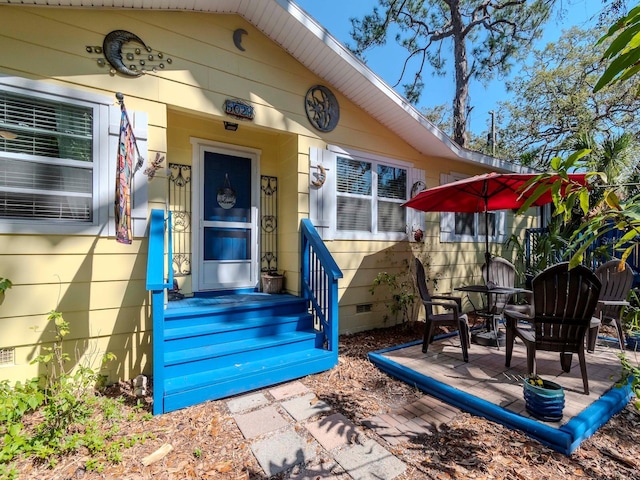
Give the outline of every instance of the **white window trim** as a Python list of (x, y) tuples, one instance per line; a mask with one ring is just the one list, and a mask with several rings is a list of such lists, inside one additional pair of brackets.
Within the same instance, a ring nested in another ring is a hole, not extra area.
[[(0, 219), (0, 233), (27, 234), (47, 234), (115, 236), (114, 214), (116, 154), (118, 146), (120, 107), (115, 105), (115, 100), (106, 96), (19, 77), (4, 76), (0, 74), (0, 88), (15, 93), (86, 106), (93, 108), (95, 113), (93, 131), (94, 170), (93, 179), (93, 198), (94, 214), (92, 223), (75, 223), (71, 221), (58, 222), (42, 219)], [(148, 212), (147, 203), (147, 180), (139, 171), (133, 180), (134, 204), (131, 212), (134, 237), (141, 237), (145, 235)], [(142, 158), (147, 158), (146, 114), (138, 114), (144, 126), (143, 130), (133, 129)], [(114, 118), (117, 118), (117, 125), (114, 125)], [(130, 118), (134, 112), (129, 112)]]
[[(344, 156), (349, 158), (358, 159), (405, 169), (407, 170), (407, 200), (409, 199), (413, 166), (411, 163), (379, 155), (353, 149), (347, 149), (333, 145), (328, 145), (327, 149), (336, 155)], [(334, 235), (334, 240), (366, 240), (397, 241), (408, 240), (407, 226), (411, 220), (407, 211), (405, 214), (405, 232), (382, 232), (374, 233), (359, 231), (341, 231), (336, 228)], [(375, 221), (375, 209), (372, 208), (372, 220)], [(332, 214), (337, 216), (337, 207)], [(377, 196), (374, 200), (378, 200)]]
[[(486, 235), (465, 235), (455, 234), (455, 212), (442, 212), (440, 224), (440, 239), (442, 243), (480, 243), (484, 244)], [(497, 211), (489, 212), (496, 215), (495, 227), (498, 235), (489, 236), (489, 243), (503, 243), (506, 239), (506, 221), (507, 215), (505, 211)], [(442, 185), (470, 177), (470, 175), (457, 172), (452, 172), (449, 174), (441, 174), (440, 183)], [(476, 228), (483, 219), (484, 213), (476, 213)]]

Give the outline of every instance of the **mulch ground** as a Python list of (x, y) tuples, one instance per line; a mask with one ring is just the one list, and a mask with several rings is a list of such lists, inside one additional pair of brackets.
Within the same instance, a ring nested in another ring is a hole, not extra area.
[[(370, 430), (365, 433), (375, 438), (407, 464), (407, 471), (397, 480), (450, 479), (640, 479), (640, 413), (630, 404), (568, 457), (553, 451), (523, 435), (481, 418), (462, 413), (450, 424), (413, 442), (394, 446), (387, 445)], [(225, 401), (212, 401), (146, 420), (124, 421), (122, 431), (128, 434), (148, 432), (153, 438), (122, 451), (122, 461), (117, 464), (107, 464), (101, 472), (87, 471), (84, 466), (88, 456), (81, 453), (68, 458), (61, 458), (54, 469), (28, 461), (18, 464), (21, 479), (213, 479), (254, 480), (266, 478), (227, 409)], [(371, 351), (420, 339), (420, 323), (376, 330), (340, 337), (339, 365), (332, 370), (300, 379), (324, 401), (358, 425), (365, 419), (388, 411), (419, 398), (422, 393), (380, 371), (367, 360), (367, 354)], [(134, 398), (131, 386), (125, 382), (109, 387), (108, 394), (125, 397), (125, 408), (133, 410), (139, 399)], [(160, 460), (145, 466), (144, 459), (167, 444), (172, 450)], [(142, 402), (150, 411), (151, 397), (145, 397)], [(290, 474), (285, 473), (275, 478), (282, 479), (290, 478)]]

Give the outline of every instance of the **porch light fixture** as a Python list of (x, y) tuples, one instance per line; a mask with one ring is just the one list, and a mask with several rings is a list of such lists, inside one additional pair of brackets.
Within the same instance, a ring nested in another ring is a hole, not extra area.
[(239, 124), (235, 123), (224, 121), (224, 126), (225, 130), (233, 131), (237, 131), (238, 127), (238, 125)]

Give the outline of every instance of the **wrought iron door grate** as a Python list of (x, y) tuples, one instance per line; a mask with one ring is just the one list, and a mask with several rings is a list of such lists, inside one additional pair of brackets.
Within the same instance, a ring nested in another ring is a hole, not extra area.
[(186, 276), (191, 274), (191, 261), (192, 257), (191, 246), (192, 224), (191, 220), (192, 210), (192, 205), (191, 201), (192, 197), (191, 166), (178, 164), (169, 164), (169, 209), (172, 213), (172, 230), (173, 256), (172, 260), (174, 276)]
[(277, 272), (277, 266), (277, 177), (267, 176), (262, 175), (261, 178), (260, 220), (261, 235), (260, 239), (261, 251), (261, 272)]

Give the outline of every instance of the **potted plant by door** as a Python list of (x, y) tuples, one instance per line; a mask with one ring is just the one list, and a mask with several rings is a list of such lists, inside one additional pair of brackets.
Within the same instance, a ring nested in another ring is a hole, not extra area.
[(262, 273), (262, 292), (267, 293), (274, 294), (281, 293), (283, 289), (284, 279), (284, 275), (277, 272), (278, 271), (272, 270), (274, 271), (267, 271)]

